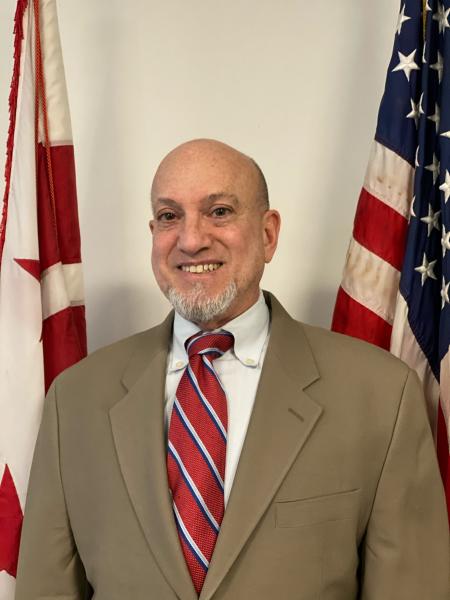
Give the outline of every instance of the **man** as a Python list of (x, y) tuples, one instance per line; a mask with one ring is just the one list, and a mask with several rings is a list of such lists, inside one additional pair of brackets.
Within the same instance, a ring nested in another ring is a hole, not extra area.
[(152, 185), (153, 269), (159, 286), (175, 309), (161, 325), (97, 352), (63, 374), (49, 392), (31, 474), (20, 555), (16, 599), (175, 600), (275, 600), (449, 600), (449, 546), (447, 518), (433, 444), (417, 376), (393, 356), (365, 343), (295, 322), (271, 294), (262, 295), (258, 286), (265, 266), (276, 250), (280, 221), (278, 213), (268, 208), (267, 188), (259, 168), (251, 159), (226, 145), (212, 140), (194, 140), (175, 149), (161, 162)]

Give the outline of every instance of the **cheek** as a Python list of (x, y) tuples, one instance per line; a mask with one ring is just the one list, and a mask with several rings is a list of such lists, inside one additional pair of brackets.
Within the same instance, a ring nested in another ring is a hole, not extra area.
[(170, 253), (173, 246), (172, 236), (162, 234), (158, 233), (153, 235), (152, 252), (152, 263), (155, 267), (162, 266), (167, 262)]

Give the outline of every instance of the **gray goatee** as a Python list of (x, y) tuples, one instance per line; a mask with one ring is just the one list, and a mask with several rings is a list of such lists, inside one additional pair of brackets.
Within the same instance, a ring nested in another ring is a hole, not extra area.
[(237, 293), (237, 287), (234, 281), (229, 283), (225, 289), (221, 293), (214, 297), (210, 297), (206, 296), (202, 282), (197, 282), (188, 293), (181, 293), (174, 288), (169, 288), (166, 294), (175, 311), (187, 320), (197, 323), (207, 323), (221, 316), (229, 307), (236, 297)]

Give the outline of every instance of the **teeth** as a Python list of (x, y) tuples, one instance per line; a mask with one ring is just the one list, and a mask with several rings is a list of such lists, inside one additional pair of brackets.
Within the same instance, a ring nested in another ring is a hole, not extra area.
[(213, 263), (215, 264), (193, 265), (185, 265), (181, 266), (181, 268), (184, 272), (199, 273), (207, 272), (216, 270), (222, 265), (219, 263)]

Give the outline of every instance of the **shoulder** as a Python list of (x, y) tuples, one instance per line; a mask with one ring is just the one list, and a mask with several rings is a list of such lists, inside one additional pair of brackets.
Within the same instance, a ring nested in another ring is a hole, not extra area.
[(279, 355), (292, 356), (286, 360), (291, 364), (292, 373), (296, 369), (308, 369), (315, 372), (316, 376), (320, 381), (316, 386), (326, 389), (326, 393), (338, 394), (342, 397), (351, 398), (371, 397), (379, 399), (383, 395), (398, 399), (406, 383), (410, 369), (406, 364), (385, 350), (361, 340), (297, 321), (291, 317), (274, 297), (270, 294), (269, 299), (272, 312), (272, 326), (271, 339)]
[(380, 371), (384, 373), (397, 372), (405, 377), (410, 368), (402, 361), (387, 351), (370, 343), (345, 335), (327, 330), (323, 328), (297, 322), (302, 329), (317, 361), (323, 364), (332, 363), (336, 369), (345, 366), (354, 370), (361, 369), (371, 372)]
[(97, 394), (101, 396), (114, 395), (114, 390), (123, 391), (122, 380), (126, 373), (130, 374), (135, 380), (142, 373), (155, 355), (159, 353), (167, 353), (170, 338), (172, 323), (171, 313), (162, 323), (148, 330), (135, 334), (92, 352), (88, 356), (59, 375), (53, 385), (59, 397), (71, 397), (78, 396), (77, 401)]

